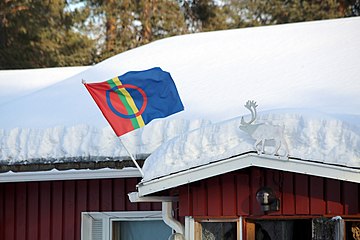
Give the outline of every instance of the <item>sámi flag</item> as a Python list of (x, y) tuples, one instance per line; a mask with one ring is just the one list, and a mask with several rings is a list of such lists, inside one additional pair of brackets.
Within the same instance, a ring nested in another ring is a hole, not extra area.
[(100, 83), (84, 83), (87, 89), (118, 137), (119, 136), (144, 126), (154, 119), (158, 118), (162, 118), (178, 112), (184, 110), (184, 108), (173, 80), (170, 74), (164, 71), (161, 68), (158, 67), (147, 70), (141, 71), (131, 71), (122, 75)]

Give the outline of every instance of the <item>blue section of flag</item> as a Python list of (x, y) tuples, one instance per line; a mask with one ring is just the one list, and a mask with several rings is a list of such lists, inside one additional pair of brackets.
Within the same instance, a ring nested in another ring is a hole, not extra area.
[[(147, 97), (147, 104), (145, 110), (141, 115), (145, 124), (149, 123), (152, 120), (158, 118), (162, 118), (178, 112), (184, 110), (184, 107), (182, 103), (174, 82), (170, 74), (170, 73), (163, 71), (159, 66), (151, 69), (142, 71), (131, 71), (118, 77), (123, 85), (128, 84), (136, 86), (143, 90)], [(133, 99), (139, 110), (143, 104), (143, 98), (137, 89), (128, 89), (127, 90)]]

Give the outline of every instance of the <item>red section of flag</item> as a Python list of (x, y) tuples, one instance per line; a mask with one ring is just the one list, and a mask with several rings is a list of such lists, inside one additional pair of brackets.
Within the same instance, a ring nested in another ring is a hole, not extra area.
[[(102, 83), (97, 83), (85, 84), (85, 86), (98, 106), (105, 117), (111, 126), (117, 136), (120, 136), (130, 131), (135, 130), (130, 119), (121, 118), (115, 114), (109, 107), (107, 103), (106, 96), (106, 92), (111, 88), (107, 82), (100, 82)], [(119, 112), (126, 113), (126, 110), (118, 95), (115, 92), (110, 93), (110, 97), (112, 104)]]

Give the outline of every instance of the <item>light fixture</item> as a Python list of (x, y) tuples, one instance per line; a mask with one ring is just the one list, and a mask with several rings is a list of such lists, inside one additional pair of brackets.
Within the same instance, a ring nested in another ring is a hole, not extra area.
[(259, 204), (260, 204), (262, 211), (266, 212), (273, 211), (278, 211), (280, 207), (280, 201), (276, 196), (273, 190), (269, 187), (262, 187), (257, 191), (256, 195), (256, 199)]

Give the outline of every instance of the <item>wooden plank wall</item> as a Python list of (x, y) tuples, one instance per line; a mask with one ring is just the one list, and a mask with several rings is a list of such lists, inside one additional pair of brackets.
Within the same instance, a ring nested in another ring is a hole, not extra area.
[(281, 202), (280, 207), (280, 211), (268, 214), (271, 216), (290, 216), (349, 215), (360, 217), (360, 184), (312, 176), (262, 168), (253, 167), (242, 170), (211, 178), (201, 181), (183, 186), (179, 187), (179, 195), (180, 199), (179, 206), (179, 216), (212, 217), (262, 216), (264, 215), (261, 209), (255, 198), (257, 190), (263, 186), (269, 186), (275, 191)]
[(35, 182), (19, 183), (4, 183), (0, 184), (0, 240), (80, 240), (81, 212), (88, 211), (128, 211), (161, 210), (161, 204), (143, 203), (130, 203), (127, 196), (128, 192), (135, 191), (135, 186), (141, 180), (136, 178), (127, 178), (123, 179), (118, 179), (63, 181)]

